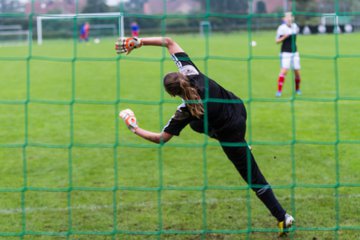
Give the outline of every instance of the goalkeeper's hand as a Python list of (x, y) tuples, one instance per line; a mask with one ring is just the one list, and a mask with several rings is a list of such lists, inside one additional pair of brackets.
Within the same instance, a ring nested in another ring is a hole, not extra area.
[(135, 132), (138, 127), (136, 118), (134, 112), (130, 109), (126, 109), (121, 111), (120, 110), (119, 117), (123, 119), (125, 123), (130, 130), (135, 133)]
[(142, 42), (141, 39), (135, 37), (131, 37), (127, 38), (119, 38), (115, 43), (115, 49), (118, 55), (124, 53), (129, 54), (132, 50), (136, 48), (140, 48), (142, 46)]

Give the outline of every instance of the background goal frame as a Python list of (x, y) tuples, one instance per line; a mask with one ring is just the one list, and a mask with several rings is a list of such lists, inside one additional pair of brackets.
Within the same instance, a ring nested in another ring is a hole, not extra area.
[(38, 45), (42, 45), (43, 41), (42, 21), (46, 19), (54, 20), (59, 19), (86, 19), (97, 18), (95, 19), (104, 18), (118, 18), (118, 27), (119, 37), (124, 37), (124, 18), (123, 13), (119, 12), (110, 12), (108, 13), (90, 13), (68, 14), (46, 14), (38, 16), (37, 16), (36, 20), (37, 24), (37, 41)]

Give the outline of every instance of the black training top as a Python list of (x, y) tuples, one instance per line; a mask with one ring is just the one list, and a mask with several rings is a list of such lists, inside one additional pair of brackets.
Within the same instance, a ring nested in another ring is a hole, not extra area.
[(244, 117), (246, 118), (245, 108), (241, 100), (233, 93), (225, 89), (213, 80), (201, 73), (186, 53), (182, 52), (171, 55), (180, 72), (188, 77), (192, 86), (196, 88), (203, 102), (205, 113), (200, 120), (192, 115), (187, 107), (185, 102), (178, 106), (177, 110), (162, 131), (178, 136), (183, 128), (188, 124), (194, 121), (202, 121), (203, 124), (205, 119), (207, 119), (207, 123), (208, 129), (202, 132), (215, 133), (231, 130), (234, 126), (238, 126), (240, 121), (244, 121)]
[(296, 36), (297, 35), (293, 34), (291, 35), (283, 41), (281, 48), (281, 52), (290, 52), (292, 53), (297, 51), (297, 47), (295, 43), (296, 43)]
[(290, 36), (283, 40), (281, 47), (281, 52), (284, 52), (293, 53), (297, 51), (296, 38), (299, 28), (296, 23), (292, 23), (289, 27), (286, 23), (284, 23), (280, 25), (277, 30), (276, 39), (278, 39), (283, 36), (286, 35)]

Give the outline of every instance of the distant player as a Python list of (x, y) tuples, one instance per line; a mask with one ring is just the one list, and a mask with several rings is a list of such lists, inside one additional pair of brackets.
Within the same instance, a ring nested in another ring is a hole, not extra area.
[(80, 28), (80, 41), (86, 41), (86, 43), (89, 39), (90, 24), (87, 22), (86, 22), (82, 24)]
[(281, 65), (281, 69), (278, 78), (278, 90), (275, 96), (280, 97), (282, 94), (282, 90), (286, 75), (289, 69), (293, 69), (295, 76), (295, 89), (297, 94), (299, 95), (301, 94), (300, 87), (300, 80), (301, 82), (300, 73), (300, 58), (299, 54), (297, 50), (296, 39), (297, 34), (299, 31), (297, 24), (293, 22), (294, 19), (291, 12), (287, 12), (283, 18), (282, 24), (278, 27), (276, 37), (276, 43), (281, 43), (281, 51), (280, 55)]
[(148, 131), (139, 127), (136, 120), (134, 112), (129, 109), (121, 111), (119, 115), (125, 122), (129, 129), (137, 135), (145, 139), (155, 143), (167, 142), (174, 136), (179, 136), (180, 132), (188, 125), (195, 131), (199, 133), (203, 133), (219, 141), (223, 150), (227, 156), (232, 162), (244, 180), (251, 185), (252, 189), (269, 210), (274, 217), (278, 220), (279, 236), (285, 235), (294, 220), (282, 207), (276, 198), (269, 184), (261, 172), (245, 139), (246, 125), (246, 110), (242, 101), (235, 95), (231, 92), (225, 89), (216, 82), (203, 74), (179, 45), (170, 38), (164, 37), (152, 37), (139, 39), (133, 38), (119, 39), (116, 43), (115, 47), (118, 53), (130, 53), (134, 48), (138, 48), (142, 46), (155, 46), (166, 47), (172, 58), (178, 68), (179, 72), (172, 72), (165, 75), (163, 82), (165, 89), (170, 96), (182, 98), (183, 102), (177, 109), (174, 114), (160, 133)]
[(139, 35), (140, 28), (137, 22), (132, 22), (131, 25), (131, 32), (133, 37), (138, 37)]

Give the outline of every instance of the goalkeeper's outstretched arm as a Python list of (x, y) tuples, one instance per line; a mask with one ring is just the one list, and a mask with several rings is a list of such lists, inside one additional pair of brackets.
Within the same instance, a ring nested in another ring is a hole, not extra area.
[(165, 143), (171, 139), (173, 135), (165, 132), (156, 133), (154, 132), (148, 131), (139, 127), (134, 113), (131, 109), (124, 109), (126, 110), (122, 110), (119, 114), (119, 117), (123, 119), (128, 128), (137, 135), (145, 139), (155, 143)]
[(166, 47), (168, 50), (170, 54), (172, 54), (180, 52), (184, 52), (185, 51), (181, 48), (179, 44), (169, 37), (150, 37), (148, 38), (142, 38), (141, 40), (144, 46), (159, 46)]
[(180, 52), (184, 52), (184, 51), (177, 42), (176, 42), (169, 37), (157, 37), (137, 38), (131, 37), (129, 38), (121, 38), (116, 41), (115, 46), (116, 52), (119, 54), (124, 53), (128, 54), (134, 49), (139, 48), (142, 46), (155, 46), (166, 47), (171, 55)]
[(146, 130), (138, 127), (134, 132), (137, 135), (147, 140), (158, 144), (163, 143), (165, 143), (171, 139), (173, 135), (170, 134), (165, 132), (157, 133), (149, 131)]

